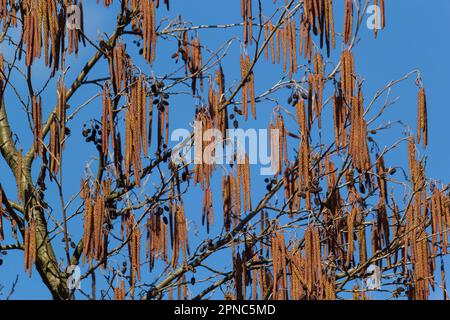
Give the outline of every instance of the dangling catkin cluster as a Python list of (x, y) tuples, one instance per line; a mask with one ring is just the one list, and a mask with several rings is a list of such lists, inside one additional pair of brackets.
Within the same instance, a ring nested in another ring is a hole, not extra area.
[(314, 97), (313, 101), (314, 101), (313, 109), (315, 110), (316, 115), (318, 122), (318, 126), (320, 130), (322, 124), (321, 118), (322, 110), (323, 92), (325, 83), (324, 66), (321, 54), (317, 52), (314, 57), (314, 74), (310, 74), (308, 78), (308, 83), (313, 93)]
[[(432, 237), (431, 241), (432, 245), (432, 257), (434, 257), (434, 263), (439, 253), (444, 255), (447, 254), (449, 228), (450, 222), (450, 203), (449, 198), (445, 194), (435, 186), (430, 200), (430, 204), (432, 233)], [(441, 283), (444, 293), (444, 300), (448, 296), (446, 292), (446, 281), (445, 268), (441, 257)]]
[(172, 255), (171, 264), (174, 269), (178, 264), (180, 249), (182, 252), (184, 263), (187, 261), (189, 252), (188, 233), (187, 225), (183, 203), (182, 203), (172, 205), (171, 216), (173, 217), (169, 220), (173, 222), (173, 227), (171, 235), (172, 251)]
[(185, 64), (185, 71), (187, 76), (189, 71), (192, 81), (192, 92), (194, 96), (196, 94), (197, 84), (197, 79), (200, 78), (200, 86), (203, 90), (203, 65), (202, 50), (199, 35), (191, 41), (189, 39), (189, 35), (187, 31), (185, 31), (180, 35), (180, 39), (178, 43), (178, 53), (180, 53), (183, 60)]
[(140, 177), (142, 170), (141, 154), (143, 153), (146, 157), (148, 153), (147, 142), (147, 101), (146, 84), (144, 76), (140, 74), (139, 78), (135, 78), (128, 92), (128, 106), (125, 119), (126, 123), (125, 140), (125, 158), (124, 162), (125, 168), (125, 176), (128, 182), (130, 181), (131, 171), (131, 166), (133, 169), (135, 182), (138, 187), (140, 186)]
[(251, 272), (248, 266), (249, 262), (254, 256), (253, 248), (253, 244), (247, 236), (244, 242), (244, 249), (241, 253), (239, 252), (235, 253), (234, 245), (232, 245), (233, 263), (234, 278), (236, 294), (236, 299), (241, 300), (247, 298), (247, 287), (252, 285), (253, 289), (253, 298), (255, 295), (255, 286), (257, 283), (255, 278), (251, 279)]
[(49, 148), (50, 154), (50, 164), (49, 168), (51, 174), (55, 174), (59, 171), (61, 164), (62, 150), (64, 146), (66, 127), (66, 89), (63, 77), (58, 82), (57, 90), (58, 98), (56, 114), (53, 115), (53, 120), (51, 124), (50, 133), (50, 144)]
[(124, 221), (126, 232), (126, 237), (128, 241), (128, 248), (130, 263), (130, 284), (133, 289), (137, 280), (140, 281), (141, 275), (140, 268), (141, 264), (140, 259), (141, 235), (139, 224), (132, 212), (130, 212), (124, 217)]
[[(83, 6), (81, 1), (63, 1), (58, 11), (58, 1), (54, 0), (27, 0), (22, 2), (20, 9), (22, 15), (23, 27), (23, 41), (26, 46), (26, 65), (30, 67), (36, 59), (41, 57), (42, 49), (44, 46), (45, 64), (50, 67), (53, 65), (52, 76), (58, 70), (63, 62), (66, 49), (65, 46), (65, 36), (68, 35), (68, 53), (78, 53), (78, 45), (81, 40), (85, 44), (85, 39), (83, 35)], [(11, 2), (11, 13), (16, 17), (15, 6)], [(71, 6), (78, 7), (74, 13)], [(15, 18), (11, 18), (11, 22), (15, 25)]]
[(342, 51), (341, 60), (341, 88), (343, 95), (344, 93), (344, 98), (348, 105), (351, 105), (355, 89), (355, 75), (354, 58), (353, 54), (350, 50)]
[(105, 206), (105, 199), (110, 195), (111, 189), (111, 180), (109, 179), (104, 181), (101, 187), (97, 186), (92, 190), (88, 179), (82, 181), (80, 196), (84, 201), (84, 216), (83, 249), (84, 257), (90, 261), (94, 260), (101, 261), (103, 266), (106, 266), (108, 237), (108, 230), (103, 226), (108, 218), (107, 214), (107, 210)]
[(223, 141), (215, 141), (215, 136), (210, 136), (206, 134), (212, 131), (214, 123), (209, 111), (205, 107), (201, 107), (196, 112), (194, 126), (194, 158), (195, 156), (194, 165), (195, 163), (194, 172), (194, 183), (200, 183), (201, 189), (204, 190), (209, 187), (212, 174), (215, 168), (215, 153), (216, 147)]
[[(222, 135), (224, 139), (223, 144), (225, 145), (227, 135), (228, 123), (228, 115), (227, 108), (221, 108), (226, 99), (225, 96), (225, 80), (223, 70), (221, 66), (215, 73), (215, 81), (210, 80), (210, 88), (208, 94), (209, 113), (211, 117), (214, 122), (215, 128), (218, 128)], [(217, 91), (215, 88), (216, 85)]]
[(144, 42), (143, 53), (144, 57), (148, 63), (153, 64), (155, 57), (156, 47), (157, 41), (156, 26), (156, 22), (155, 5), (153, 1), (139, 1), (140, 10), (142, 13), (142, 29)]
[(111, 99), (110, 95), (110, 91), (108, 87), (104, 85), (102, 96), (102, 116), (101, 120), (102, 126), (102, 151), (104, 156), (107, 157), (109, 149), (109, 138), (111, 135), (112, 150), (115, 151), (116, 149), (116, 139), (114, 119), (113, 108)]
[[(426, 182), (424, 168), (422, 162), (416, 159), (416, 147), (413, 135), (410, 135), (408, 142), (408, 153), (410, 173), (410, 177), (412, 184), (413, 200), (409, 205), (407, 209), (404, 242), (406, 253), (409, 247), (411, 256), (410, 260), (413, 266), (414, 280), (414, 289), (413, 294), (415, 299), (422, 300), (427, 299), (430, 293), (429, 286), (429, 280), (434, 272), (430, 263), (430, 258), (431, 250), (429, 246), (427, 228), (426, 224), (428, 209), (426, 189), (424, 186)], [(407, 262), (407, 255), (404, 255), (404, 261), (405, 267)]]
[(161, 214), (162, 209), (158, 208), (157, 210), (153, 210), (152, 213), (147, 222), (147, 250), (146, 257), (151, 259), (149, 260), (150, 270), (152, 270), (155, 262), (158, 257), (167, 262), (168, 260), (167, 246), (168, 244), (168, 227)]
[(288, 289), (287, 273), (286, 256), (287, 258), (286, 249), (286, 245), (284, 236), (284, 232), (281, 230), (275, 232), (272, 238), (272, 244), (271, 248), (272, 252), (273, 274), (273, 283), (272, 298), (275, 300), (287, 300), (287, 287)]
[(122, 92), (122, 91), (128, 83), (128, 75), (131, 68), (132, 63), (126, 52), (124, 43), (117, 43), (109, 57), (110, 77), (111, 82), (115, 93), (118, 94)]
[(333, 114), (334, 120), (335, 142), (337, 148), (339, 153), (342, 148), (344, 148), (347, 146), (347, 136), (348, 138), (346, 127), (349, 112), (346, 104), (342, 95), (342, 91), (338, 88), (333, 96)]
[(367, 141), (367, 125), (366, 121), (364, 117), (363, 98), (362, 92), (361, 88), (359, 88), (357, 97), (353, 97), (353, 99), (350, 117), (351, 128), (350, 129), (350, 140), (349, 153), (352, 158), (352, 163), (354, 167), (360, 172), (365, 172), (369, 169), (371, 165), (370, 160), (370, 156)]
[(3, 25), (6, 25), (9, 21), (12, 26), (17, 26), (17, 15), (15, 3), (15, 0), (4, 0), (0, 1), (0, 18), (2, 21)]
[[(304, 0), (304, 12), (301, 16), (301, 28), (305, 29), (301, 38), (306, 39), (311, 38), (310, 32), (312, 30), (314, 34), (320, 36), (320, 48), (323, 48), (324, 39), (326, 43), (327, 53), (329, 57), (331, 46), (335, 49), (335, 33), (334, 28), (333, 5), (332, 0)], [(312, 46), (307, 44), (306, 47), (309, 50), (305, 51), (305, 57), (308, 56), (310, 61)]]
[(304, 237), (305, 241), (305, 286), (307, 290), (307, 296), (311, 299), (315, 296), (320, 295), (321, 291), (323, 279), (322, 271), (321, 258), (321, 248), (320, 235), (318, 227), (312, 226), (310, 225), (306, 228)]
[(290, 287), (289, 294), (291, 300), (300, 300), (305, 298), (306, 294), (304, 288), (305, 284), (304, 279), (305, 281), (305, 260), (301, 253), (301, 251), (297, 249), (293, 246), (288, 253), (289, 260), (287, 265), (288, 267), (288, 271), (290, 275)]
[[(69, 54), (74, 53), (78, 56), (79, 44), (82, 40), (85, 46), (84, 30), (84, 26), (83, 9), (82, 1), (79, 2), (75, 0), (74, 3), (77, 7), (77, 11), (71, 14), (80, 14), (74, 17), (75, 21), (74, 26), (68, 28), (68, 38), (69, 46), (68, 50)], [(66, 5), (70, 5), (68, 2)]]

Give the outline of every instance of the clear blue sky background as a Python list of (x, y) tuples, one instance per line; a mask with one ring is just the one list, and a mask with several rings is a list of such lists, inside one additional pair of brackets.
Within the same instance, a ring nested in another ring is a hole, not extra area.
[[(372, 32), (364, 27), (355, 55), (357, 72), (366, 79), (364, 89), (366, 101), (370, 101), (376, 91), (384, 87), (389, 81), (398, 79), (414, 69), (420, 69), (428, 97), (430, 134), (429, 140), (427, 173), (429, 177), (450, 183), (450, 172), (446, 169), (450, 159), (449, 145), (450, 131), (448, 101), (448, 87), (450, 42), (443, 36), (450, 27), (450, 2), (446, 0), (434, 0), (430, 2), (421, 0), (387, 1), (387, 28), (380, 33), (377, 40), (373, 39)], [(64, 157), (65, 199), (69, 199), (77, 192), (86, 163), (92, 160), (95, 153), (93, 146), (80, 141), (82, 125), (88, 119), (100, 117), (101, 107), (98, 98), (80, 113), (71, 125), (72, 137), (68, 140)], [(240, 0), (221, 1), (217, 0), (172, 0), (169, 16), (174, 19), (180, 12), (184, 20), (190, 21), (194, 24), (240, 23)], [(22, 299), (36, 298), (46, 299), (51, 297), (35, 271), (30, 279), (23, 272), (23, 254), (10, 252), (0, 269), (0, 284), (5, 285), (5, 294), (17, 274), (21, 275), (13, 298)], [(400, 98), (382, 120), (399, 120), (410, 125), (415, 132), (417, 111), (417, 89), (412, 78), (394, 87), (389, 99)], [(106, 10), (91, 1), (85, 1), (85, 30), (91, 39), (98, 40), (98, 35), (105, 31), (109, 34), (114, 23), (117, 10)], [(13, 129), (18, 135), (20, 145), (27, 149), (32, 142), (30, 132), (24, 118), (24, 113), (12, 91), (6, 93), (6, 103)], [(191, 237), (192, 247), (205, 237), (201, 221), (202, 194), (197, 187), (184, 198), (191, 230), (198, 229), (198, 234)], [(189, 128), (187, 121), (191, 121), (194, 111), (194, 103), (190, 97), (181, 95), (171, 99), (171, 128)], [(175, 68), (168, 56), (176, 50), (176, 42), (171, 41), (159, 41), (157, 59), (153, 70), (147, 65), (144, 72), (161, 75)], [(280, 69), (262, 61), (255, 70), (257, 93), (261, 93), (278, 81)], [(235, 28), (229, 31), (219, 30), (200, 30), (201, 41), (213, 50), (231, 37), (242, 38), (242, 29)], [(239, 79), (239, 41), (235, 40), (224, 62), (227, 86)], [(67, 64), (71, 66), (67, 78), (68, 85), (94, 51), (89, 47), (81, 48), (78, 59), (70, 58)], [(268, 102), (266, 108), (262, 103), (258, 108), (259, 120), (248, 122), (247, 127), (264, 128), (268, 126), (270, 112), (276, 104)], [(70, 102), (72, 110), (98, 92), (98, 87), (91, 86), (78, 92)], [(257, 168), (253, 168), (253, 202), (257, 203), (265, 191), (263, 178), (257, 175)], [(15, 185), (2, 160), (0, 166), (0, 180), (10, 194), (15, 194)], [(43, 97), (45, 115), (50, 111), (56, 100), (55, 83), (53, 78), (47, 94)], [(231, 255), (221, 254), (208, 260), (209, 264), (220, 269), (231, 265)], [(46, 80), (46, 68), (38, 63), (33, 66), (35, 86), (39, 88)], [(216, 192), (218, 197), (214, 199), (216, 223), (211, 233), (219, 231), (222, 224), (221, 195)], [(59, 218), (57, 191), (51, 189), (47, 201), (55, 206), (54, 216)], [(398, 158), (388, 159), (398, 165), (407, 166), (404, 148), (397, 153)], [(92, 72), (99, 77), (106, 76), (106, 60)], [(24, 79), (17, 77), (13, 82), (22, 93), (26, 91)], [(78, 241), (81, 231), (80, 224), (71, 226), (74, 239)], [(280, 102), (285, 106), (288, 90), (279, 93)], [(333, 134), (331, 123), (325, 116), (324, 129)], [(402, 128), (396, 127), (391, 133), (397, 138), (401, 136)], [(337, 15), (342, 13), (342, 3), (338, 0), (335, 4)], [(145, 283), (151, 283), (157, 274), (147, 274)], [(158, 18), (168, 15), (165, 8), (158, 11)], [(342, 30), (341, 19), (337, 19), (336, 30)], [(115, 265), (121, 265), (122, 257), (111, 261)], [(6, 54), (11, 50), (4, 42), (2, 49)], [(393, 142), (393, 137), (385, 136), (385, 143)], [(63, 246), (56, 243), (56, 249), (60, 255)], [(88, 291), (89, 283), (83, 283), (84, 288)], [(215, 181), (220, 182), (220, 175), (216, 174)], [(130, 51), (135, 53), (136, 49), (129, 46)], [(439, 291), (432, 297), (441, 297)]]

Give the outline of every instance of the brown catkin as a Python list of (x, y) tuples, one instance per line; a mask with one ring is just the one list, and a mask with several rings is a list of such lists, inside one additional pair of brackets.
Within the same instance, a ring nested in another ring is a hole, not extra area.
[(347, 247), (347, 256), (346, 263), (348, 267), (352, 263), (354, 250), (354, 232), (355, 220), (357, 212), (357, 208), (353, 208), (351, 212), (347, 215), (347, 230), (348, 234)]
[(34, 156), (35, 160), (38, 156), (42, 156), (43, 150), (42, 139), (42, 98), (37, 99), (36, 96), (33, 96), (32, 101), (32, 110), (33, 126), (34, 140), (33, 144)]
[(244, 31), (244, 42), (247, 46), (248, 43), (252, 44), (252, 36), (253, 38), (252, 32), (253, 26), (252, 5), (252, 0), (241, 0), (241, 14), (243, 19)]
[(418, 124), (417, 143), (423, 142), (423, 147), (426, 148), (428, 143), (428, 126), (427, 105), (425, 89), (423, 87), (419, 89), (418, 98)]
[(212, 197), (212, 192), (210, 188), (209, 187), (204, 190), (204, 198), (202, 214), (202, 225), (204, 225), (206, 221), (207, 229), (208, 234), (209, 232), (210, 225), (212, 225), (214, 220), (213, 204)]
[(348, 45), (350, 45), (353, 29), (353, 0), (345, 0), (344, 24), (343, 39), (344, 43)]
[(242, 53), (240, 59), (241, 76), (242, 86), (242, 112), (246, 121), (248, 117), (248, 103), (250, 99), (250, 101), (252, 114), (255, 120), (256, 118), (256, 105), (255, 94), (254, 75), (251, 62), (249, 57), (246, 53)]
[(224, 221), (224, 226), (226, 231), (229, 232), (231, 223), (232, 205), (232, 192), (231, 177), (227, 175), (225, 177), (225, 174), (222, 178), (222, 199), (223, 203)]
[(18, 198), (19, 202), (23, 202), (24, 201), (23, 196), (23, 187), (22, 183), (23, 179), (22, 174), (23, 176), (23, 161), (22, 150), (21, 148), (18, 152), (17, 157), (16, 177), (18, 194)]

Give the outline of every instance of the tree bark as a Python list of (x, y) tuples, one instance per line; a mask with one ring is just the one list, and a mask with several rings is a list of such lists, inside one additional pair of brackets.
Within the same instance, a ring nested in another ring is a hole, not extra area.
[[(62, 300), (69, 298), (69, 291), (66, 280), (67, 276), (65, 272), (60, 269), (52, 246), (48, 236), (46, 219), (37, 190), (33, 190), (33, 183), (31, 175), (31, 166), (24, 166), (21, 177), (17, 177), (18, 152), (14, 144), (3, 97), (2, 96), (0, 106), (0, 152), (7, 163), (16, 180), (21, 179), (21, 184), (23, 188), (25, 214), (23, 218), (26, 221), (31, 214), (35, 218), (36, 224), (36, 259), (35, 266), (43, 281), (50, 291), (52, 295), (53, 299)], [(21, 230), (22, 235), (24, 230)]]

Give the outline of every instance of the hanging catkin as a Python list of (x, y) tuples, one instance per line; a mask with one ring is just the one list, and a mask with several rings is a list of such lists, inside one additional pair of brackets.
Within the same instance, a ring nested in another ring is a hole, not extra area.
[(318, 293), (315, 289), (316, 286), (320, 287), (322, 286), (321, 282), (322, 280), (321, 273), (322, 275), (321, 264), (321, 251), (320, 236), (318, 228), (314, 226), (308, 225), (305, 231), (304, 240), (305, 238), (305, 280), (308, 298), (311, 299), (315, 297)]
[[(307, 17), (305, 17), (302, 13), (301, 17), (300, 32), (300, 41), (299, 52), (309, 61), (311, 61), (312, 54), (313, 42), (311, 34), (311, 25), (309, 22)], [(283, 53), (285, 53), (286, 52), (285, 41), (283, 38)], [(286, 60), (284, 62), (286, 65)], [(286, 55), (283, 56), (286, 58)]]
[(418, 126), (417, 143), (423, 142), (423, 147), (426, 148), (428, 143), (428, 126), (427, 105), (425, 89), (421, 87), (418, 94)]
[(111, 191), (111, 179), (104, 180), (101, 186), (97, 186), (91, 191), (89, 180), (87, 179), (81, 181), (80, 196), (84, 201), (83, 250), (83, 264), (86, 257), (91, 263), (94, 259), (101, 262), (101, 267), (106, 267), (107, 257), (108, 230), (104, 228), (104, 224), (107, 218), (106, 213), (105, 198), (107, 198)]
[(361, 88), (359, 88), (357, 97), (353, 97), (353, 101), (351, 110), (350, 121), (351, 125), (350, 132), (350, 142), (349, 153), (352, 157), (352, 163), (354, 167), (360, 172), (365, 172), (369, 169), (371, 165), (370, 160), (370, 156), (367, 141), (367, 125), (366, 121), (364, 117), (363, 98), (362, 92)]
[(348, 109), (346, 104), (343, 99), (342, 94), (342, 90), (338, 89), (333, 96), (333, 112), (334, 120), (335, 142), (337, 149), (338, 147), (338, 152), (347, 145), (347, 135), (346, 124), (348, 116)]
[(353, 256), (355, 248), (354, 247), (354, 235), (355, 219), (357, 214), (357, 210), (354, 206), (349, 214), (348, 212), (347, 219), (347, 234), (348, 232), (347, 239), (347, 253), (346, 266), (350, 266), (353, 260)]
[(158, 257), (166, 262), (168, 261), (167, 250), (167, 238), (168, 234), (167, 229), (167, 225), (164, 220), (161, 214), (162, 209), (158, 208), (153, 211), (150, 217), (147, 222), (147, 252), (146, 254), (147, 258), (150, 258), (149, 262), (150, 270), (152, 270), (155, 262)]
[(252, 32), (253, 28), (252, 4), (252, 0), (241, 0), (241, 13), (243, 21), (244, 31), (244, 43), (246, 44), (250, 43), (251, 45), (253, 41), (253, 36)]
[(232, 189), (231, 180), (230, 182), (231, 177), (228, 175), (224, 175), (222, 178), (222, 199), (223, 203), (224, 221), (224, 226), (226, 231), (229, 232), (231, 223), (232, 205)]
[(284, 181), (285, 193), (286, 200), (289, 200), (289, 215), (292, 219), (293, 213), (297, 212), (300, 208), (300, 196), (298, 188), (297, 180), (297, 174), (295, 168), (288, 166), (285, 169), (284, 177)]
[(24, 268), (27, 273), (28, 271), (30, 278), (32, 273), (32, 267), (35, 262), (36, 258), (36, 224), (34, 218), (30, 217), (28, 221), (28, 225), (24, 231)]
[(306, 199), (306, 210), (312, 210), (311, 193), (311, 171), (309, 166), (310, 164), (310, 148), (308, 138), (302, 138), (299, 149), (299, 162), (298, 166), (299, 168), (298, 177), (299, 188), (301, 197)]
[[(84, 209), (83, 242), (83, 253), (84, 257), (91, 257), (92, 238), (93, 230), (93, 212), (90, 187), (88, 180), (82, 180), (80, 191), (80, 196), (84, 201)], [(83, 263), (84, 265), (84, 258)]]
[(23, 187), (22, 183), (23, 179), (22, 174), (23, 176), (23, 161), (22, 150), (21, 148), (18, 152), (17, 157), (16, 180), (17, 182), (18, 198), (19, 202), (20, 202), (24, 201), (23, 196)]
[(327, 54), (328, 58), (330, 55), (330, 43), (331, 41), (331, 46), (334, 50), (335, 46), (336, 48), (335, 37), (334, 19), (333, 14), (333, 1), (331, 0), (325, 0), (325, 13), (326, 27), (325, 25), (326, 31), (326, 36)]
[[(275, 135), (273, 143), (271, 138), (271, 155), (274, 156), (270, 158), (273, 160), (278, 159), (278, 170), (273, 173), (278, 175), (282, 170), (282, 164), (288, 162), (287, 145), (286, 133), (287, 131), (285, 127), (284, 119), (281, 113), (277, 113), (274, 126), (272, 123), (270, 125), (271, 131), (270, 133)], [(279, 139), (275, 140), (277, 135)], [(271, 164), (275, 165), (276, 163)]]
[(256, 118), (256, 107), (255, 94), (254, 75), (251, 62), (249, 57), (246, 53), (242, 53), (240, 58), (241, 78), (243, 83), (242, 88), (242, 112), (246, 121), (248, 117), (248, 101), (250, 101), (252, 114), (255, 120)]
[(60, 78), (58, 81), (57, 90), (57, 98), (58, 98), (56, 114), (53, 115), (53, 119), (50, 130), (50, 173), (55, 174), (59, 171), (61, 164), (62, 150), (64, 146), (66, 127), (66, 89), (64, 79)]
[(314, 92), (315, 100), (315, 111), (318, 122), (319, 130), (321, 127), (321, 122), (322, 124), (321, 118), (322, 110), (323, 92), (325, 83), (324, 74), (324, 66), (322, 57), (320, 53), (316, 53), (314, 57), (314, 75), (310, 75), (311, 77), (310, 86), (312, 82)]
[(205, 221), (206, 223), (207, 227), (207, 231), (209, 234), (210, 225), (212, 225), (214, 221), (213, 203), (212, 196), (212, 192), (210, 188), (209, 187), (204, 190), (204, 198), (202, 214), (202, 225), (205, 225)]
[(142, 13), (142, 32), (144, 41), (144, 45), (143, 52), (144, 57), (148, 63), (153, 64), (155, 58), (156, 46), (157, 42), (156, 25), (156, 20), (155, 5), (153, 1), (139, 1), (140, 10)]
[(343, 40), (345, 44), (349, 45), (351, 41), (353, 29), (353, 0), (345, 0), (344, 22), (343, 36)]
[[(195, 95), (197, 87), (197, 79), (200, 79), (200, 86), (203, 91), (203, 66), (202, 49), (200, 41), (199, 35), (197, 34), (196, 38), (189, 42), (189, 37), (186, 31), (183, 35), (183, 41), (179, 43), (179, 50), (182, 54), (183, 61), (184, 59), (186, 74), (188, 70), (192, 79), (192, 94)], [(185, 46), (181, 49), (181, 43)]]
[(345, 101), (350, 105), (351, 105), (355, 89), (355, 75), (354, 58), (353, 54), (350, 50), (342, 51), (341, 60), (341, 89), (344, 96)]
[(292, 249), (288, 253), (290, 258), (288, 264), (289, 271), (290, 275), (290, 300), (299, 300), (305, 297), (304, 285), (305, 285), (304, 278), (305, 280), (304, 265), (304, 258), (303, 258), (300, 250), (296, 250), (293, 246)]
[(378, 30), (386, 28), (385, 27), (385, 7), (384, 0), (374, 0), (375, 15), (374, 19), (375, 19), (374, 33), (374, 37), (377, 38), (378, 32)]
[(33, 62), (36, 58), (40, 58), (42, 45), (41, 26), (40, 15), (35, 13), (39, 13), (38, 6), (40, 4), (35, 1), (25, 1), (21, 8), (23, 23), (23, 41), (26, 46), (26, 65), (31, 66)]
[(215, 136), (211, 135), (207, 136), (206, 133), (211, 133), (214, 125), (213, 121), (209, 112), (206, 107), (202, 107), (196, 112), (194, 126), (194, 157), (195, 155), (194, 180), (195, 183), (200, 183), (201, 189), (204, 190), (209, 187), (212, 174), (215, 168), (215, 148), (216, 150), (215, 141)]
[(385, 167), (384, 160), (383, 156), (377, 154), (376, 157), (377, 158), (376, 163), (377, 178), (380, 195), (380, 201), (383, 201), (385, 204), (388, 200), (387, 189), (387, 181), (386, 176), (388, 172), (387, 171)]
[(102, 151), (105, 158), (108, 154), (109, 144), (109, 137), (112, 137), (111, 141), (112, 143), (112, 150), (114, 151), (116, 150), (115, 141), (115, 129), (113, 112), (112, 107), (112, 102), (110, 96), (109, 87), (108, 89), (105, 85), (103, 89), (102, 104)]
[(126, 294), (125, 286), (125, 282), (123, 278), (120, 282), (120, 286), (119, 287), (119, 282), (118, 280), (117, 285), (114, 289), (114, 300), (125, 300)]
[(139, 78), (135, 78), (128, 92), (128, 107), (125, 119), (126, 123), (125, 140), (125, 175), (128, 181), (130, 180), (131, 172), (131, 166), (133, 169), (135, 182), (138, 187), (140, 186), (140, 176), (142, 172), (142, 167), (141, 154), (147, 155), (147, 113), (146, 86), (144, 76), (140, 74)]
[(247, 211), (252, 210), (251, 199), (250, 176), (250, 172), (249, 159), (248, 155), (243, 153), (239, 151), (237, 155), (237, 163), (236, 176), (238, 192), (240, 193), (240, 190), (242, 190), (243, 201), (243, 205), (242, 210)]
[(275, 232), (272, 238), (272, 244), (271, 248), (272, 252), (273, 274), (273, 285), (272, 298), (275, 300), (285, 300), (288, 298), (287, 295), (288, 285), (287, 280), (286, 247), (284, 235), (283, 231), (280, 230)]
[(110, 77), (111, 82), (115, 93), (118, 94), (122, 91), (127, 84), (128, 74), (128, 69), (131, 68), (131, 62), (125, 50), (125, 43), (117, 43), (109, 57)]
[(128, 247), (130, 263), (130, 281), (131, 287), (135, 287), (136, 279), (140, 282), (140, 245), (141, 237), (140, 228), (138, 223), (135, 219), (134, 215), (131, 212), (126, 219), (126, 233), (128, 241)]
[(42, 98), (37, 99), (36, 96), (33, 96), (32, 101), (32, 110), (33, 126), (34, 140), (33, 144), (34, 156), (35, 160), (39, 156), (43, 156), (43, 147), (42, 140), (43, 142), (42, 133)]
[(298, 69), (297, 54), (297, 38), (296, 25), (295, 20), (289, 20), (285, 23), (287, 23), (287, 31), (288, 35), (287, 36), (289, 45), (288, 46), (290, 54), (290, 64), (289, 77), (292, 78), (294, 73), (296, 73)]

